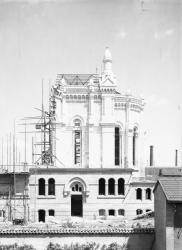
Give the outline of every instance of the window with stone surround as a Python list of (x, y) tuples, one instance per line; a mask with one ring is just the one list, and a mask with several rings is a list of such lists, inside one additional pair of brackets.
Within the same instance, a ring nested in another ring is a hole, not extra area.
[(0, 217), (3, 217), (4, 219), (5, 215), (5, 211), (4, 210), (0, 210)]
[(38, 182), (38, 194), (41, 195), (45, 195), (45, 179), (44, 178), (40, 178)]
[(78, 166), (82, 165), (81, 164), (81, 158), (82, 142), (81, 144), (82, 140), (82, 136), (81, 125), (81, 121), (79, 119), (75, 119), (74, 122), (74, 164)]
[(104, 178), (100, 178), (99, 181), (99, 195), (105, 195), (105, 179)]
[(45, 210), (42, 210), (42, 209), (38, 211), (38, 221), (41, 222), (45, 222), (45, 214), (46, 214)]
[(136, 211), (136, 215), (139, 215), (143, 213), (144, 212), (140, 209), (137, 209)]
[(48, 181), (48, 195), (55, 195), (55, 180), (52, 178), (51, 177)]
[(82, 192), (83, 190), (83, 188), (81, 184), (77, 182), (75, 183), (71, 186), (72, 193), (73, 192)]
[(118, 165), (120, 165), (120, 129), (119, 127), (115, 127), (115, 163), (116, 167)]
[(136, 191), (136, 199), (138, 200), (142, 200), (142, 189), (141, 188), (137, 188)]
[(55, 211), (52, 209), (51, 208), (48, 212), (49, 216), (55, 216)]
[(146, 198), (147, 200), (151, 200), (151, 189), (149, 188), (147, 188), (145, 192)]
[(133, 154), (133, 166), (137, 165), (136, 164), (136, 143), (138, 132), (138, 128), (136, 127), (134, 127), (133, 132), (133, 150), (132, 148)]
[(125, 180), (123, 178), (119, 178), (121, 179), (118, 179), (118, 195), (124, 195), (125, 193)]
[(111, 177), (108, 181), (108, 194), (111, 195), (115, 195), (115, 180), (112, 178)]
[(108, 211), (108, 215), (111, 216), (115, 216), (115, 210), (113, 209), (111, 209)]
[(105, 216), (106, 214), (106, 213), (105, 209), (99, 209), (99, 216)]
[(125, 216), (125, 210), (123, 209), (119, 209), (118, 211), (118, 215)]

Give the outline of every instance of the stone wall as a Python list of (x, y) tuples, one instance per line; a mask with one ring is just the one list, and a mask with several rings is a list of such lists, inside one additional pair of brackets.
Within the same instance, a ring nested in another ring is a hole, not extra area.
[(26, 244), (31, 245), (38, 250), (45, 250), (49, 243), (64, 245), (66, 244), (69, 245), (77, 243), (81, 244), (94, 242), (98, 245), (100, 250), (103, 245), (108, 245), (114, 242), (118, 243), (120, 245), (127, 245), (127, 250), (152, 250), (154, 242), (154, 230), (152, 229), (106, 229), (98, 230), (64, 229), (60, 230), (33, 229), (35, 228), (29, 229), (24, 228), (24, 229), (4, 230), (0, 230), (0, 245), (12, 244), (16, 243), (20, 245)]

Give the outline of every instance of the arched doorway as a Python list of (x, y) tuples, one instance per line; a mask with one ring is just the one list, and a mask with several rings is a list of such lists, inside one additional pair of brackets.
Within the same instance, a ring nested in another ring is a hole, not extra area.
[(71, 216), (83, 217), (83, 194), (82, 196), (83, 189), (83, 185), (82, 187), (81, 183), (77, 182), (71, 185)]

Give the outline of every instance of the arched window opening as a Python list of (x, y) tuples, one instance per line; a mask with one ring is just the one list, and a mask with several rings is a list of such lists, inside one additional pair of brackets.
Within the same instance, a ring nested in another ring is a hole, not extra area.
[(45, 222), (45, 210), (39, 210), (38, 213), (38, 221), (41, 222)]
[(123, 209), (119, 209), (118, 211), (118, 215), (125, 216), (125, 210)]
[(48, 195), (55, 195), (55, 180), (52, 178), (51, 177), (48, 181)]
[(110, 217), (111, 216), (115, 216), (115, 210), (114, 209), (110, 209), (108, 213)]
[(83, 190), (83, 188), (81, 184), (79, 183), (74, 183), (71, 188), (72, 191), (75, 192), (82, 192)]
[(39, 190), (38, 188), (39, 191), (39, 195), (45, 195), (45, 181), (42, 177), (40, 180), (39, 178), (39, 185), (38, 183), (39, 187), (38, 186)]
[(4, 210), (0, 210), (0, 217), (3, 218), (5, 217), (5, 211)]
[(115, 127), (115, 165), (120, 165), (120, 129), (119, 127)]
[(152, 189), (148, 188), (146, 190), (146, 198), (147, 200), (151, 200), (151, 190)]
[(121, 178), (118, 180), (118, 195), (124, 195), (125, 193), (125, 180)]
[(74, 132), (74, 164), (79, 165), (81, 164), (81, 145), (82, 147), (81, 142), (82, 135), (81, 128), (81, 121), (79, 119), (75, 119), (74, 124), (75, 129)]
[(140, 209), (137, 209), (136, 211), (136, 215), (139, 215), (143, 213), (144, 212)]
[(151, 212), (153, 211), (150, 209), (146, 209), (146, 213)]
[(105, 179), (101, 178), (100, 180), (99, 178), (99, 195), (105, 195)]
[(108, 194), (111, 195), (115, 195), (115, 181), (112, 177), (110, 180), (109, 178), (108, 187)]
[(142, 200), (142, 189), (141, 188), (137, 188), (136, 193), (136, 199), (138, 200)]
[(99, 212), (99, 216), (105, 216), (106, 215), (106, 211), (104, 209), (100, 209)]
[(49, 216), (55, 216), (55, 211), (52, 209), (51, 209), (47, 212), (49, 212)]
[(136, 126), (133, 131), (133, 166), (137, 165), (136, 164), (136, 147), (137, 133), (138, 135), (137, 130), (138, 130)]

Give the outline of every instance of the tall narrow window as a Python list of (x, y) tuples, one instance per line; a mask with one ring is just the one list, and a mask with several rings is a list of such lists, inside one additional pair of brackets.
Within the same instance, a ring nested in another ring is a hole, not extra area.
[(121, 178), (119, 179), (118, 180), (118, 195), (124, 195), (125, 193), (125, 180)]
[(120, 131), (119, 127), (115, 127), (115, 165), (120, 165)]
[(38, 218), (39, 222), (45, 222), (45, 210), (39, 210), (38, 213)]
[(48, 181), (48, 195), (55, 195), (55, 180), (52, 178), (51, 177)]
[(138, 200), (142, 200), (142, 189), (141, 188), (137, 188), (136, 193), (136, 199)]
[(39, 195), (45, 195), (45, 180), (42, 178), (40, 178), (38, 183), (39, 187), (38, 185)]
[(137, 128), (135, 127), (133, 131), (133, 166), (137, 165), (136, 164), (136, 144), (137, 132)]
[(75, 129), (74, 134), (74, 164), (79, 165), (81, 164), (81, 123), (79, 119), (76, 119), (74, 122)]
[(111, 195), (115, 195), (115, 180), (112, 178), (110, 178), (108, 182), (108, 194)]
[(99, 179), (99, 195), (105, 195), (105, 180), (106, 179), (103, 178)]
[(149, 200), (151, 200), (151, 189), (149, 188), (146, 189), (146, 193), (145, 196), (146, 194), (146, 199)]

